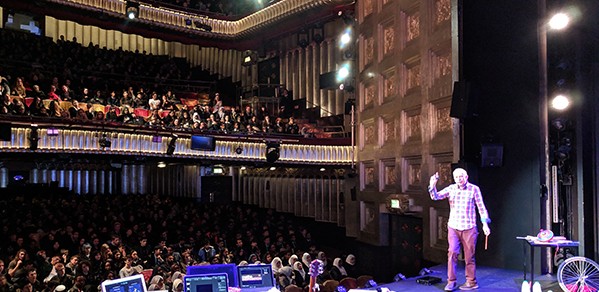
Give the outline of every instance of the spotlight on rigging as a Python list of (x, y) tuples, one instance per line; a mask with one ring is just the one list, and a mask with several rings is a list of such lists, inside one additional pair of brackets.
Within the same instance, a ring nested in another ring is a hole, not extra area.
[(172, 134), (171, 138), (167, 147), (166, 155), (173, 155), (174, 152), (176, 148), (176, 142), (178, 138), (178, 135), (174, 134)]
[(31, 127), (31, 131), (28, 139), (29, 139), (30, 144), (29, 148), (34, 151), (38, 149), (38, 141), (39, 139), (38, 128), (36, 124), (32, 124)]
[(268, 163), (273, 163), (277, 161), (279, 159), (280, 155), (280, 143), (276, 142), (267, 142), (266, 145), (266, 159)]
[(195, 24), (196, 28), (200, 29), (204, 31), (211, 32), (212, 30), (212, 26), (208, 24), (198, 20), (194, 21), (194, 26)]
[(138, 17), (139, 13), (139, 9), (140, 5), (138, 2), (130, 1), (126, 1), (126, 14), (129, 19), (134, 19)]
[(111, 142), (107, 137), (107, 135), (105, 132), (99, 140), (99, 145), (102, 149), (109, 148), (110, 148), (112, 143)]

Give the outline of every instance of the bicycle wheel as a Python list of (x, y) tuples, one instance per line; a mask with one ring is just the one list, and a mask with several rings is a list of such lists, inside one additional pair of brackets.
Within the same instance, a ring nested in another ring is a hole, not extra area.
[(564, 261), (559, 267), (557, 273), (557, 278), (559, 285), (564, 291), (575, 292), (599, 291), (599, 265), (592, 260), (582, 257), (571, 257)]

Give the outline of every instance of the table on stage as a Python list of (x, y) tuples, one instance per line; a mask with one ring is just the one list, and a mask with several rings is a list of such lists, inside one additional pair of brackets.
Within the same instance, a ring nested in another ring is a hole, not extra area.
[[(534, 283), (534, 267), (535, 263), (534, 256), (534, 247), (562, 248), (565, 247), (578, 247), (580, 242), (576, 241), (568, 240), (562, 237), (557, 237), (551, 240), (547, 241), (542, 241), (538, 240), (536, 236), (527, 236), (525, 237), (516, 237), (516, 239), (525, 241), (530, 247), (530, 280), (531, 290)], [(526, 280), (526, 259), (524, 259), (524, 280)], [(526, 251), (524, 251), (524, 256), (526, 256)]]

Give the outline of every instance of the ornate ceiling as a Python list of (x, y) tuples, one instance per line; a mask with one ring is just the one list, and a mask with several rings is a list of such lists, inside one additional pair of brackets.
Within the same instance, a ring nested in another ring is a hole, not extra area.
[[(141, 3), (139, 9), (139, 17), (134, 20), (128, 20), (125, 15), (126, 1), (122, 0), (48, 0), (26, 1), (0, 0), (0, 4), (4, 7), (38, 15), (48, 15), (61, 19), (68, 19), (84, 25), (93, 25), (115, 30), (168, 40), (223, 48), (252, 49), (269, 40), (285, 36), (313, 23), (324, 22), (335, 17), (338, 11), (347, 9), (353, 5), (354, 0), (281, 0), (259, 11), (238, 19), (219, 19), (213, 16), (202, 15), (159, 6)], [(195, 23), (202, 23), (204, 28), (195, 26)], [(211, 27), (210, 31), (206, 31), (205, 27)]]

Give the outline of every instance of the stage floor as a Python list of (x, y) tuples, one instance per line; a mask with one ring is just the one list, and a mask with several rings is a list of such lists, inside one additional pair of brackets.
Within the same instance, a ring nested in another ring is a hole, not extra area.
[[(473, 291), (521, 291), (521, 286), (523, 279), (523, 270), (508, 270), (490, 267), (477, 266), (477, 278), (479, 285), (479, 289)], [(381, 287), (385, 287), (393, 291), (443, 291), (447, 281), (446, 270), (446, 265), (440, 265), (429, 268), (433, 273), (428, 275), (441, 278), (443, 282), (429, 286), (416, 283), (416, 281), (420, 276), (407, 279), (403, 281), (378, 285)], [(549, 275), (535, 275), (535, 280), (540, 283), (543, 291), (549, 291), (558, 292), (562, 291), (557, 282), (555, 276)], [(465, 280), (464, 268), (461, 264), (458, 270), (458, 285), (464, 284)], [(527, 275), (528, 280), (530, 280), (530, 275)], [(371, 288), (370, 290), (376, 290), (376, 288)]]

